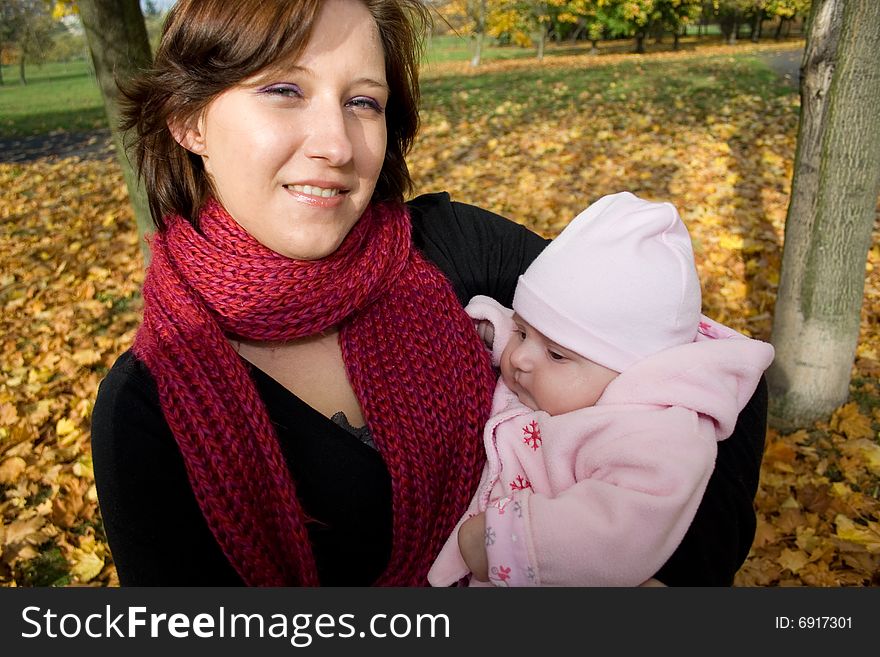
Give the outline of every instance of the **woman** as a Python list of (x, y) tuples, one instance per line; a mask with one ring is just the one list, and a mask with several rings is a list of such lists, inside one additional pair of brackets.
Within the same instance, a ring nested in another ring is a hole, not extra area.
[[(404, 159), (418, 126), (417, 37), (426, 10), (418, 0), (277, 0), (259, 3), (181, 0), (169, 15), (153, 69), (129, 87), (126, 119), (159, 232), (152, 242), (153, 259), (144, 284), (145, 318), (132, 350), (123, 354), (102, 383), (92, 416), (93, 457), (103, 519), (122, 585), (423, 585), (430, 565), (470, 498), (483, 465), (479, 432), (488, 415), (494, 379), (487, 355), (460, 304), (480, 293), (509, 305), (517, 278), (546, 242), (515, 224), (437, 193), (402, 203), (411, 183)], [(747, 553), (755, 529), (752, 507), (763, 441), (766, 399), (762, 389), (741, 414), (737, 431), (726, 443), (696, 520), (681, 546), (656, 577), (666, 584), (728, 584)]]

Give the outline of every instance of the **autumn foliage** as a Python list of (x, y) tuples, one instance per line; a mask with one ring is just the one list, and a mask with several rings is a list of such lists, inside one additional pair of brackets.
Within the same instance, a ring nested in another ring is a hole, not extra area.
[[(477, 74), (458, 64), (436, 65), (425, 71), (423, 130), (410, 160), (418, 191), (448, 190), (456, 200), (479, 204), (552, 237), (587, 204), (605, 194), (625, 190), (675, 203), (693, 236), (706, 314), (758, 339), (769, 339), (796, 139), (798, 108), (797, 90), (753, 75), (754, 59), (722, 46), (709, 51), (647, 56), (575, 57), (485, 64)], [(76, 585), (111, 586), (118, 582), (102, 530), (89, 451), (89, 418), (98, 382), (119, 354), (130, 345), (140, 319), (142, 264), (122, 176), (114, 160), (45, 159), (25, 164), (0, 164), (0, 397), (0, 583), (12, 586)], [(770, 430), (756, 503), (758, 527), (753, 549), (735, 584), (742, 586), (863, 586), (880, 584), (880, 499), (880, 235), (876, 231), (868, 260), (861, 335), (851, 386), (851, 400), (826, 421), (785, 436)]]

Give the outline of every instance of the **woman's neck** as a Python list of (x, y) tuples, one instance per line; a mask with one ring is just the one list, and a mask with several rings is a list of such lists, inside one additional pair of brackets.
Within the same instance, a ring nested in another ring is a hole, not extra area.
[(347, 376), (338, 339), (339, 331), (334, 327), (317, 334), (284, 342), (262, 342), (231, 339), (231, 343), (240, 356), (274, 379), (298, 397), (330, 419), (338, 410), (343, 412), (352, 426), (359, 427), (365, 424), (362, 411)]

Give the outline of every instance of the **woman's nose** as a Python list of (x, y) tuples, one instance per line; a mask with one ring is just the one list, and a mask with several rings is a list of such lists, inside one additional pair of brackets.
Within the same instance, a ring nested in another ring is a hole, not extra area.
[(332, 107), (325, 104), (315, 106), (308, 119), (308, 135), (304, 145), (305, 153), (309, 158), (326, 160), (329, 165), (335, 167), (340, 167), (346, 164), (352, 159), (353, 153), (352, 135), (349, 133), (350, 127), (347, 123), (344, 108), (338, 106)]

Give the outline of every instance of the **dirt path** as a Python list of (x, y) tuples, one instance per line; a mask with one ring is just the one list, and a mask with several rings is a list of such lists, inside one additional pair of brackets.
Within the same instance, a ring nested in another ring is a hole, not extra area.
[(0, 163), (21, 163), (49, 157), (61, 158), (74, 157), (94, 160), (114, 157), (114, 150), (109, 130), (104, 129), (88, 132), (56, 132), (48, 134), (24, 137), (0, 138)]
[(799, 82), (801, 60), (803, 56), (803, 49), (799, 48), (788, 51), (769, 52), (761, 55), (767, 65), (785, 79), (791, 82), (792, 86), (797, 87)]

